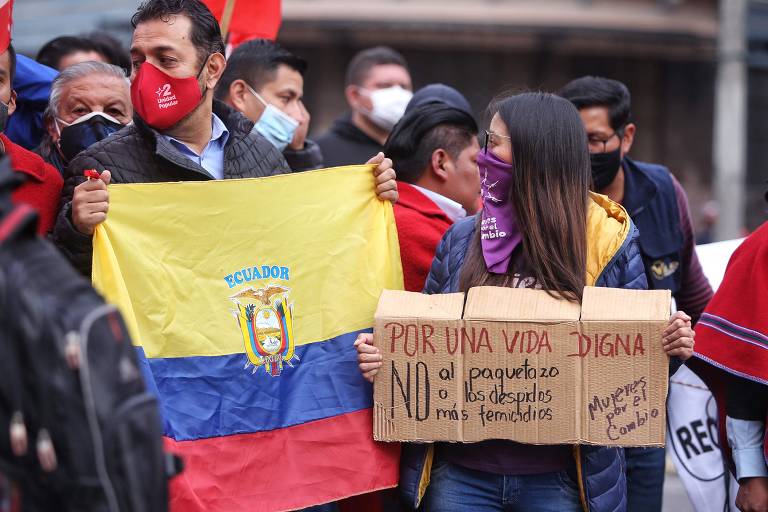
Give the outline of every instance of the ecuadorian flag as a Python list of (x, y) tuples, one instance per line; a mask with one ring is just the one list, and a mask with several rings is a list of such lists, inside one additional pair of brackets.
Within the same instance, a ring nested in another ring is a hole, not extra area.
[(297, 509), (397, 485), (398, 447), (372, 441), (372, 391), (358, 371), (353, 343), (358, 333), (370, 330), (381, 289), (402, 287), (402, 276), (392, 206), (375, 198), (372, 169), (367, 165), (258, 179), (109, 186), (110, 210), (107, 221), (98, 227), (94, 239), (93, 281), (99, 290), (122, 310), (145, 366), (147, 382), (160, 398), (168, 447), (185, 458), (185, 471), (172, 482), (171, 495), (173, 511), (265, 511)]

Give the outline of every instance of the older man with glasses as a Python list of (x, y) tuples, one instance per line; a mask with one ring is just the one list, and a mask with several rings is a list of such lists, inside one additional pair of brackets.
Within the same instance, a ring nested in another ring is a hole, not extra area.
[[(604, 78), (587, 76), (573, 80), (562, 88), (558, 94), (571, 102), (578, 108), (587, 133), (592, 169), (593, 189), (622, 204), (640, 230), (640, 244), (650, 289), (670, 289), (678, 309), (687, 313), (695, 324), (713, 294), (695, 252), (695, 241), (686, 194), (679, 183), (666, 167), (632, 160), (627, 156), (632, 146), (637, 127), (632, 123), (630, 94), (624, 83)], [(626, 448), (628, 493), (628, 512), (660, 511), (662, 506), (665, 454), (662, 448)], [(670, 361), (670, 376), (680, 366), (681, 362), (674, 359)]]

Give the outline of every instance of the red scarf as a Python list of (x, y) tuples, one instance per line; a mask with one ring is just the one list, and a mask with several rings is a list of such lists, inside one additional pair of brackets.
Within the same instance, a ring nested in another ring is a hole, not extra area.
[(768, 385), (768, 221), (746, 239), (734, 253), (729, 262), (724, 279), (696, 325), (695, 357), (687, 363), (706, 383), (715, 397), (718, 405), (720, 444), (725, 456), (730, 460), (730, 452), (725, 425), (725, 409), (728, 378), (723, 372), (735, 375)]
[(734, 253), (728, 265), (724, 280), (696, 325), (696, 356), (705, 361), (730, 373), (768, 385), (768, 223), (765, 223), (746, 240)]

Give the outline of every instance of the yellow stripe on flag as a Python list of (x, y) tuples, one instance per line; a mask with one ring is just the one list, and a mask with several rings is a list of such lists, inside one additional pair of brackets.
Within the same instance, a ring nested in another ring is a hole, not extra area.
[[(94, 239), (93, 280), (96, 287), (121, 310), (137, 344), (142, 345), (148, 357), (175, 357), (234, 354), (246, 352), (237, 302), (257, 304), (255, 311), (282, 302), (293, 307), (288, 313), (296, 345), (322, 341), (370, 326), (381, 289), (402, 289), (403, 281), (392, 205), (376, 199), (371, 166), (354, 166), (258, 179), (171, 183), (119, 184), (109, 186), (110, 208), (107, 221), (97, 227)], [(257, 322), (269, 322), (270, 312), (256, 314)]]

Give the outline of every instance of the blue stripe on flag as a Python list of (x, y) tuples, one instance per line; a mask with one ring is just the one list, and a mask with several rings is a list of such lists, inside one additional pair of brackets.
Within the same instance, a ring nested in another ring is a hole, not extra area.
[(252, 374), (253, 366), (243, 368), (248, 360), (245, 353), (222, 356), (209, 356), (170, 358), (146, 358), (142, 349), (137, 347), (140, 360), (150, 390), (159, 394), (166, 435), (179, 441), (255, 432), (274, 430), (372, 407), (372, 389), (359, 372), (356, 352), (353, 343), (359, 332), (371, 332), (367, 329), (339, 336), (330, 340), (296, 347), (296, 353), (301, 360), (293, 362), (294, 368), (284, 365), (281, 376), (269, 376), (262, 367)]

